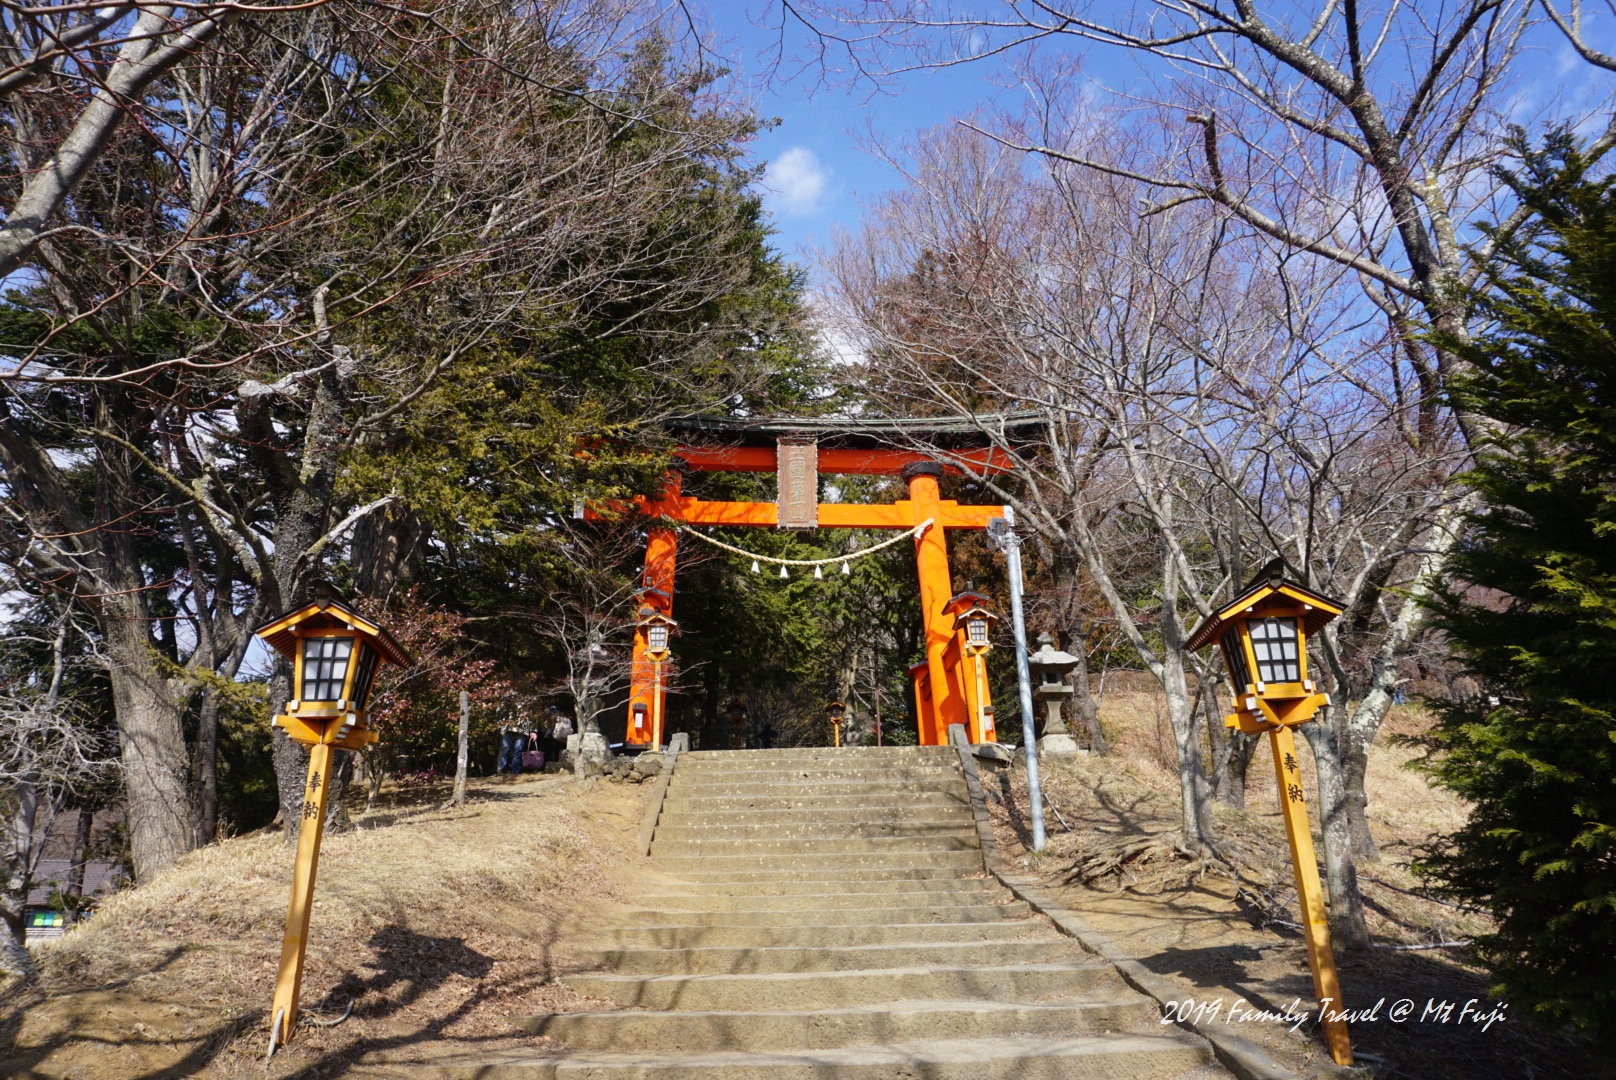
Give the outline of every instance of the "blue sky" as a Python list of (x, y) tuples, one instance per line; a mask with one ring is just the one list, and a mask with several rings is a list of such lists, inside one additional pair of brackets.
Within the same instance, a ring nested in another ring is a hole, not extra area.
[[(756, 139), (755, 157), (768, 163), (764, 199), (778, 233), (775, 244), (788, 255), (805, 262), (807, 247), (826, 242), (833, 228), (855, 229), (860, 216), (859, 198), (901, 184), (898, 174), (858, 145), (868, 130), (889, 139), (945, 121), (1006, 92), (992, 81), (1003, 74), (1002, 66), (986, 64), (945, 72), (906, 76), (892, 92), (874, 93), (868, 88), (826, 86), (809, 76), (761, 82), (775, 55), (778, 41), (778, 7), (755, 0), (721, 0), (708, 9), (715, 29), (725, 41), (725, 51), (734, 57), (743, 80), (759, 80), (755, 99), (760, 115), (781, 120), (779, 126)], [(801, 29), (793, 26), (786, 39), (787, 51), (802, 44)]]
[[(992, 62), (907, 76), (888, 94), (826, 84), (809, 76), (762, 81), (778, 42), (778, 4), (763, 0), (716, 0), (707, 9), (708, 18), (743, 82), (754, 85), (754, 101), (761, 115), (780, 119), (780, 124), (755, 140), (755, 158), (768, 163), (764, 199), (777, 231), (776, 244), (785, 254), (805, 264), (810, 247), (827, 242), (834, 228), (856, 229), (861, 213), (860, 199), (899, 185), (902, 177), (859, 146), (865, 131), (896, 141), (909, 132), (944, 122), (995, 101), (1009, 108), (1017, 105), (1018, 91), (1008, 87), (1006, 66)], [(1616, 79), (1582, 62), (1552, 27), (1542, 26), (1529, 32), (1527, 68), (1517, 86), (1513, 112), (1523, 123), (1568, 107), (1585, 107), (1609, 94)], [(1085, 75), (1102, 86), (1120, 90), (1153, 74), (1144, 61), (1119, 49), (1071, 41), (1053, 46), (1081, 53)], [(785, 41), (787, 53), (804, 44), (800, 27), (791, 27)], [(1609, 34), (1590, 33), (1595, 42)]]

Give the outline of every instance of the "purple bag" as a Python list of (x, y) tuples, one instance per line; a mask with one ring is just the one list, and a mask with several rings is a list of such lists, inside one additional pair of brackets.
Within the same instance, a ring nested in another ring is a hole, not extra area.
[(524, 751), (521, 756), (521, 765), (524, 770), (542, 770), (545, 759), (544, 751)]

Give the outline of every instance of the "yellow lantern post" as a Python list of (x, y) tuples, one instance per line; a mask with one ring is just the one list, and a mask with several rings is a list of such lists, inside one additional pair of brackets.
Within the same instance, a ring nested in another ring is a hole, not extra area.
[(841, 746), (841, 727), (845, 719), (846, 706), (841, 701), (832, 701), (826, 705), (828, 717), (833, 729), (834, 746), (838, 748)]
[(1317, 691), (1307, 669), (1307, 638), (1341, 614), (1341, 605), (1284, 578), (1283, 560), (1275, 559), (1234, 599), (1204, 622), (1191, 636), (1186, 646), (1192, 651), (1219, 644), (1230, 678), (1234, 710), (1224, 724), (1247, 734), (1267, 733), (1274, 762), (1279, 801), (1291, 854), (1313, 982), (1321, 1010), (1321, 1026), (1328, 1051), (1336, 1064), (1351, 1065), (1353, 1059), (1346, 1022), (1324, 1016), (1325, 1009), (1338, 1014), (1344, 1009), (1310, 829), (1292, 728), (1313, 721), (1319, 707), (1330, 704), (1328, 695)]
[(640, 608), (637, 629), (644, 641), (643, 654), (653, 663), (653, 681), (651, 698), (652, 724), (650, 747), (654, 751), (661, 751), (663, 741), (664, 689), (662, 682), (662, 667), (670, 654), (670, 639), (678, 624), (669, 616), (647, 605)]
[(304, 794), (291, 893), (272, 1012), (270, 1055), (290, 1038), (296, 1024), (316, 875), (330, 784), (333, 750), (356, 750), (377, 740), (376, 733), (368, 728), (367, 704), (377, 671), (382, 661), (406, 668), (412, 661), (391, 636), (335, 599), (323, 599), (258, 628), (255, 633), (294, 665), (294, 698), (273, 722), (295, 741), (309, 747), (310, 761)]
[(972, 731), (973, 743), (996, 742), (992, 707), (989, 701), (986, 680), (986, 656), (991, 647), (990, 638), (991, 629), (1000, 619), (982, 604), (986, 597), (972, 591), (968, 582), (966, 590), (950, 600), (948, 610), (955, 614), (954, 630), (963, 655), (971, 661), (974, 675), (974, 694), (967, 695), (974, 724)]

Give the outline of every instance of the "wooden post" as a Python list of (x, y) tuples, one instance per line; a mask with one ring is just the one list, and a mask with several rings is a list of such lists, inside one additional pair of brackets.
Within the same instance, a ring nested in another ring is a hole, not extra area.
[(1293, 735), (1289, 726), (1278, 726), (1269, 732), (1281, 808), (1291, 853), (1311, 972), (1321, 1011), (1321, 1028), (1328, 1051), (1337, 1065), (1351, 1065), (1353, 1060), (1348, 1029), (1344, 1021), (1325, 1018), (1325, 1010), (1338, 1013), (1344, 1010), (1312, 839)]
[[(468, 691), (460, 691), (459, 696), (459, 716), (457, 758), (457, 767), (452, 804), (458, 807), (465, 804), (469, 756), (469, 734), (470, 700)], [(504, 751), (502, 731), (501, 753)]]
[(652, 695), (653, 717), (652, 736), (650, 749), (654, 752), (660, 752), (662, 748), (663, 707), (664, 703), (661, 677), (662, 661), (658, 659), (653, 661), (654, 665), (653, 686)]
[(310, 761), (303, 802), (292, 886), (276, 989), (272, 1009), (272, 1035), (280, 1045), (287, 1042), (295, 1026), (302, 982), (313, 896), (330, 782), (332, 746), (322, 741), (310, 747)]
[(987, 728), (985, 666), (985, 658), (980, 654), (973, 656), (975, 681), (975, 692), (973, 702), (973, 724), (977, 743), (997, 740), (990, 740)]

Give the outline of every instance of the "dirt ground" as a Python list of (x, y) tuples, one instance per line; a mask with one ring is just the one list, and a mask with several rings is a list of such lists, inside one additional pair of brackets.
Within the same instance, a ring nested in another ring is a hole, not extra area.
[(42, 976), (34, 987), (0, 986), (0, 1076), (25, 1080), (155, 1080), (172, 1077), (307, 1078), (336, 1075), (361, 1055), (407, 1049), (426, 1041), (464, 1050), (534, 1048), (544, 1042), (512, 1030), (506, 1016), (611, 1006), (578, 996), (555, 982), (604, 910), (628, 899), (627, 876), (649, 785), (577, 784), (566, 776), (473, 781), (467, 807), (446, 810), (447, 786), (390, 788), (374, 813), (354, 813), (355, 830), (326, 836), (320, 866), (302, 1006), (310, 1014), (335, 1018), (353, 1001), (353, 1016), (336, 1027), (306, 1025), (266, 1071), (267, 1020), (285, 915), (292, 854), (276, 835), (248, 835), (196, 852), (146, 886), (116, 895), (88, 922), (38, 950)]
[[(1205, 865), (1172, 848), (1180, 822), (1176, 770), (1157, 700), (1143, 690), (1108, 694), (1100, 714), (1118, 752), (1112, 757), (1043, 761), (1050, 843), (1041, 855), (1031, 854), (1024, 769), (983, 776), (1002, 853), (1032, 872), (1087, 922), (1154, 971), (1178, 983), (1184, 998), (1305, 1075), (1310, 1062), (1327, 1060), (1315, 1030), (1276, 1018), (1315, 1007), (1304, 943), (1296, 931), (1269, 921), (1274, 914), (1296, 921), (1296, 897), (1268, 749), (1262, 745), (1251, 763), (1245, 811), (1218, 806), (1219, 833), (1240, 851), (1238, 874), (1216, 863)], [(1616, 1076), (1616, 1070), (1583, 1039), (1539, 1026), (1531, 1017), (1505, 1008), (1490, 1025), (1486, 1019), (1499, 1004), (1486, 974), (1462, 948), (1399, 949), (1377, 947), (1367, 955), (1339, 958), (1346, 1008), (1379, 1010), (1351, 1027), (1354, 1048), (1369, 1076), (1421, 1080), (1538, 1080)], [(1404, 766), (1414, 752), (1390, 744), (1389, 735), (1416, 731), (1424, 719), (1416, 709), (1397, 709), (1372, 751), (1368, 790), (1373, 831), (1382, 848), (1382, 862), (1360, 866), (1367, 918), (1377, 946), (1464, 941), (1488, 926), (1486, 917), (1408, 893), (1420, 887), (1406, 867), (1416, 847), (1463, 820), (1463, 807), (1452, 795), (1429, 788), (1421, 774)], [(1095, 857), (1144, 845), (1144, 852), (1095, 877), (1110, 860)], [(1306, 790), (1316, 792), (1310, 753), (1304, 748)], [(1398, 1002), (1413, 1012), (1397, 1022)]]

